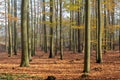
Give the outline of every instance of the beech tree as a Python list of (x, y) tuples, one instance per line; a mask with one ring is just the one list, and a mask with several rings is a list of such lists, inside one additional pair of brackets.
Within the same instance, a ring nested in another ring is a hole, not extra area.
[(47, 42), (48, 44), (47, 40), (48, 42), (47, 37), (46, 24), (45, 25), (46, 17), (46, 13), (45, 9), (46, 11), (45, 7), (45, 3), (46, 5), (45, 0), (43, 0), (43, 12), (42, 10), (43, 16), (42, 15), (43, 19), (42, 17), (43, 24), (44, 32), (44, 50), (47, 54), (48, 50), (48, 48), (47, 47), (48, 45)]
[(12, 24), (11, 19), (12, 21), (11, 17), (12, 19), (11, 12), (10, 0), (8, 0), (8, 36), (9, 34), (8, 38), (9, 36), (8, 47), (8, 51), (9, 57), (11, 57), (13, 53), (13, 47), (12, 44), (13, 46), (12, 35)]
[[(31, 25), (30, 25), (30, 3), (28, 4), (28, 8), (27, 9), (28, 9), (28, 12), (27, 12), (27, 34), (28, 34), (28, 37), (27, 37), (28, 38), (28, 41), (27, 41), (28, 42), (28, 57), (29, 57), (29, 61), (32, 61), (32, 50), (31, 50)], [(30, 1), (29, 1), (30, 2)]]
[(17, 0), (14, 0), (14, 20), (15, 18), (14, 23), (14, 54), (17, 55)]
[(49, 58), (53, 58), (55, 56), (54, 49), (54, 38), (53, 27), (54, 29), (53, 22), (53, 0), (50, 0), (50, 53)]
[(28, 10), (29, 0), (22, 0), (21, 11), (21, 37), (22, 47), (22, 51), (21, 62), (20, 66), (23, 67), (28, 67), (29, 65), (28, 51), (28, 40), (27, 27), (27, 16)]
[(60, 2), (60, 58), (62, 61), (63, 57), (63, 39), (62, 26), (62, 0), (58, 1)]
[(98, 23), (98, 31), (97, 29), (98, 33), (98, 37), (97, 41), (98, 45), (97, 43), (98, 47), (97, 45), (98, 48), (98, 52), (97, 50), (98, 53), (97, 52), (98, 55), (97, 63), (101, 63), (102, 61), (102, 17), (101, 13), (102, 15), (101, 11), (102, 13), (101, 6), (101, 0), (98, 0), (98, 21), (97, 19)]
[(90, 71), (90, 6), (91, 8), (90, 4), (90, 0), (86, 0), (85, 3), (85, 49), (84, 53), (85, 51), (84, 55), (85, 53), (84, 58), (84, 73), (89, 73)]
[[(120, 18), (119, 11), (119, 0), (88, 0), (36, 0), (6, 0), (4, 6), (6, 7), (5, 10), (5, 24), (2, 24), (8, 27), (5, 27), (5, 36), (6, 50), (8, 47), (8, 51), (10, 58), (14, 52), (15, 56), (18, 52), (17, 48), (21, 49), (22, 49), (22, 55), (21, 62), (20, 66), (29, 66), (29, 63), (35, 55), (36, 52), (41, 50), (48, 54), (49, 58), (53, 58), (59, 55), (56, 55), (58, 52), (61, 60), (62, 60), (64, 56), (63, 53), (69, 51), (73, 53), (84, 53), (84, 71), (85, 73), (89, 73), (90, 69), (90, 53), (92, 53), (95, 49), (96, 51), (96, 63), (102, 63), (102, 56), (103, 50), (105, 54), (108, 51), (113, 51), (117, 48), (119, 43), (119, 51), (120, 49), (120, 37), (119, 16)], [(22, 44), (22, 48), (20, 47), (21, 43)], [(21, 1), (22, 1), (22, 5), (20, 5)], [(21, 16), (20, 13), (20, 8), (21, 10)], [(21, 36), (19, 35), (21, 32)], [(18, 40), (21, 39), (21, 41)], [(21, 17), (20, 19), (18, 18)]]

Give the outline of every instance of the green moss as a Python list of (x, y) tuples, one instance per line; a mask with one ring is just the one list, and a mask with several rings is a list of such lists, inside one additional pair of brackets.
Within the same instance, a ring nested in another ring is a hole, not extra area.
[(4, 74), (0, 74), (0, 80), (10, 80), (21, 79), (28, 78), (38, 80), (43, 80), (43, 78), (38, 76), (32, 76), (25, 74), (12, 74), (2, 73)]

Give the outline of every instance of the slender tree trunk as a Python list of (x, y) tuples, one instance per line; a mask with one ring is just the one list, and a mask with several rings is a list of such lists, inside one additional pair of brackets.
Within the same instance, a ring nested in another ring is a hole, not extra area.
[(7, 1), (5, 0), (5, 48), (6, 52), (8, 48), (8, 31), (7, 18)]
[(46, 13), (45, 4), (46, 4), (45, 0), (43, 0), (43, 12), (42, 10), (43, 14), (43, 20), (42, 18), (43, 22), (44, 34), (44, 52), (47, 53), (48, 51), (47, 44), (48, 46), (47, 42), (48, 44), (47, 39), (48, 39), (47, 37), (47, 33), (46, 29), (47, 31), (45, 22), (46, 20)]
[(55, 17), (56, 23), (56, 43), (55, 47), (56, 47), (55, 51), (55, 55), (57, 55), (58, 45), (58, 0), (57, 1), (57, 2), (55, 10), (56, 12), (55, 13), (56, 19)]
[[(72, 35), (72, 24), (70, 24), (70, 32), (68, 33), (70, 33), (69, 37), (70, 35), (70, 41), (69, 48), (70, 52), (72, 49), (72, 38), (73, 40)], [(73, 15), (72, 17), (72, 11), (70, 11), (70, 23), (72, 23), (72, 19)]]
[(97, 63), (102, 63), (102, 16), (101, 13), (102, 15), (101, 10), (101, 2), (102, 1), (98, 0), (98, 58)]
[[(73, 53), (76, 53), (77, 51), (76, 40), (77, 42), (76, 37), (76, 29), (73, 29), (72, 32), (73, 32), (72, 36), (73, 40), (72, 47), (73, 45)], [(74, 9), (72, 12), (72, 22), (74, 27), (75, 25), (74, 21), (76, 20), (75, 11)], [(72, 0), (72, 5), (75, 5), (75, 0)]]
[[(107, 20), (106, 22), (107, 18), (106, 15), (107, 17), (106, 9), (104, 9), (104, 16), (105, 14), (104, 19), (104, 30), (105, 28), (104, 33), (105, 37), (103, 38), (105, 38), (104, 43), (104, 55), (106, 53), (107, 49), (107, 28), (106, 30), (107, 24)], [(104, 4), (104, 8), (106, 8), (106, 4)], [(105, 2), (106, 0), (103, 1)]]
[(36, 52), (36, 30), (37, 24), (36, 25), (37, 21), (36, 8), (36, 0), (34, 0), (34, 36), (33, 34), (34, 40), (34, 46), (33, 44), (34, 51), (33, 56), (35, 56)]
[(28, 8), (29, 0), (22, 0), (21, 11), (21, 37), (22, 47), (22, 51), (21, 62), (20, 66), (23, 67), (28, 67), (29, 65), (28, 51), (28, 40), (27, 27), (27, 18)]
[(13, 56), (12, 55), (12, 49), (13, 51), (12, 44), (12, 29), (11, 22), (12, 24), (11, 19), (11, 14), (10, 16), (11, 12), (10, 8), (11, 10), (10, 4), (10, 0), (8, 0), (8, 15), (9, 13), (8, 18), (8, 32), (9, 36), (8, 34), (9, 38), (9, 42), (7, 43), (9, 43), (8, 50), (9, 57)]
[[(17, 20), (14, 20), (14, 54), (17, 55)], [(17, 18), (17, 0), (14, 0), (14, 17)]]
[(62, 0), (60, 0), (60, 58), (62, 61), (63, 57), (63, 39), (62, 26)]
[(90, 71), (90, 6), (91, 8), (90, 4), (90, 0), (86, 0), (85, 5), (85, 49), (84, 53), (85, 51), (84, 60), (84, 73), (89, 73)]
[(28, 6), (27, 10), (28, 8), (27, 16), (27, 30), (28, 38), (27, 36), (28, 40), (28, 53), (29, 61), (32, 61), (31, 51), (32, 53), (31, 48), (31, 32), (30, 19), (29, 12), (30, 14), (30, 8), (29, 10), (30, 6), (30, 2), (28, 5)]
[[(114, 29), (115, 31), (116, 29), (114, 28), (115, 22), (115, 16), (114, 18), (115, 12), (115, 7), (113, 7), (113, 12), (111, 13), (112, 19), (112, 26)], [(115, 35), (113, 30), (113, 35), (112, 33), (113, 39), (112, 38), (113, 45), (112, 43), (113, 46), (112, 48), (114, 52), (115, 48), (115, 44), (114, 46), (115, 42)], [(111, 1), (113, 2), (114, 5), (115, 3), (115, 1)]]
[(50, 0), (50, 53), (49, 58), (53, 58), (55, 56), (54, 51), (54, 39), (53, 26), (54, 28), (53, 23), (53, 0)]
[(96, 3), (95, 7), (96, 5), (96, 42), (97, 40), (96, 47), (96, 63), (98, 59), (98, 2), (96, 1), (95, 5)]
[(39, 23), (41, 18), (41, 14), (39, 14), (40, 12), (40, 8), (38, 7), (40, 7), (39, 3), (41, 2), (38, 0), (37, 3), (37, 10), (36, 11), (37, 15), (36, 13), (37, 17), (37, 32), (36, 36), (37, 36), (36, 40), (36, 44), (37, 50), (39, 48), (40, 42), (40, 24)]
[[(82, 30), (78, 29), (78, 52), (81, 53), (82, 52), (81, 45), (81, 31)], [(78, 8), (78, 14), (77, 12), (78, 16), (78, 20), (77, 23), (78, 21), (78, 26), (82, 25), (81, 24), (81, 21), (79, 20), (83, 20), (81, 18), (81, 13), (80, 15), (81, 11), (80, 13), (80, 8)], [(80, 3), (79, 2), (79, 4), (80, 4)]]
[(35, 28), (34, 21), (34, 16), (33, 7), (31, 6), (33, 6), (32, 2), (33, 4), (32, 0), (30, 0), (31, 8), (31, 25), (32, 29), (31, 30), (32, 34), (31, 41), (31, 55), (34, 56), (35, 54), (35, 50), (34, 46), (36, 45), (34, 45), (35, 41), (34, 43), (35, 38), (34, 40), (35, 33), (34, 35)]

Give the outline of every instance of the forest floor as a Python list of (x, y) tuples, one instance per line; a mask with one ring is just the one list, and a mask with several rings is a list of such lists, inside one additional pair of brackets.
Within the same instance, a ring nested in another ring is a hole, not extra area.
[(118, 51), (114, 52), (110, 51), (105, 54), (103, 54), (103, 63), (100, 64), (96, 63), (95, 58), (95, 52), (91, 53), (91, 70), (88, 78), (84, 78), (80, 76), (83, 74), (83, 68), (84, 54), (82, 53), (80, 53), (64, 52), (64, 56), (62, 61), (61, 59), (60, 61), (59, 54), (54, 58), (53, 59), (49, 59), (48, 57), (48, 53), (45, 53), (41, 51), (37, 51), (37, 53), (33, 58), (32, 62), (30, 62), (30, 67), (27, 68), (19, 67), (21, 59), (20, 61), (21, 56), (19, 51), (18, 55), (13, 55), (12, 57), (8, 57), (8, 54), (5, 52), (0, 52), (0, 80), (44, 80), (49, 76), (55, 76), (56, 78), (56, 80), (120, 80), (120, 53), (116, 52)]

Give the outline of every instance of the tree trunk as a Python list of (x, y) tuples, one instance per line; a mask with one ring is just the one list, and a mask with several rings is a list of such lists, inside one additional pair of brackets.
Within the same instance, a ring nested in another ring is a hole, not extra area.
[[(82, 52), (81, 45), (81, 31), (82, 30), (78, 29), (78, 52), (81, 53)], [(82, 19), (81, 16), (81, 11), (80, 13), (81, 8), (78, 8), (78, 13), (77, 11), (78, 16), (77, 14), (78, 18), (78, 21), (77, 19), (78, 25), (79, 27), (81, 24)], [(78, 2), (80, 5), (79, 1)]]
[(54, 28), (53, 23), (53, 0), (50, 0), (50, 51), (49, 58), (53, 58), (55, 56), (54, 51), (54, 39), (53, 26)]
[(101, 8), (101, 2), (102, 1), (98, 0), (98, 37), (97, 42), (98, 40), (98, 47), (97, 45), (98, 49), (98, 58), (97, 63), (101, 63), (102, 61), (102, 21)]
[(34, 39), (35, 41), (34, 37), (35, 39), (34, 35), (35, 36), (34, 32), (35, 30), (34, 20), (34, 16), (33, 7), (31, 6), (33, 6), (32, 2), (33, 4), (32, 0), (30, 0), (31, 8), (31, 25), (32, 29), (31, 30), (32, 34), (31, 41), (31, 55), (34, 56), (35, 54), (35, 47), (34, 49), (35, 45), (34, 43), (35, 43)]
[(29, 0), (22, 0), (21, 13), (21, 37), (22, 47), (22, 51), (21, 62), (20, 66), (23, 67), (28, 67), (29, 65), (28, 51), (28, 41), (27, 36), (28, 38), (27, 33), (27, 16), (28, 8)]
[(46, 4), (45, 0), (43, 0), (43, 12), (42, 10), (43, 14), (43, 20), (42, 18), (43, 22), (44, 34), (44, 52), (47, 53), (48, 51), (47, 44), (48, 46), (47, 41), (47, 34), (45, 20), (46, 22), (46, 15), (45, 11), (46, 13), (45, 4)]
[(84, 73), (89, 73), (90, 71), (90, 6), (91, 8), (90, 4), (90, 0), (86, 0), (85, 5), (85, 49), (84, 53), (85, 51), (84, 60)]
[(8, 15), (9, 13), (8, 18), (8, 28), (9, 40), (8, 45), (9, 43), (8, 50), (9, 57), (13, 56), (12, 55), (12, 49), (13, 51), (12, 44), (12, 29), (11, 22), (12, 24), (11, 19), (11, 14), (10, 16), (11, 12), (10, 8), (11, 10), (10, 4), (10, 0), (8, 0)]
[(56, 47), (55, 51), (55, 55), (57, 55), (58, 47), (58, 0), (57, 1), (57, 2), (55, 10), (56, 12), (55, 13), (56, 19), (55, 17), (56, 23), (56, 42), (55, 47)]
[(62, 26), (62, 0), (60, 0), (60, 58), (62, 61), (63, 57), (63, 39)]
[(30, 4), (28, 4), (28, 8), (26, 9), (28, 9), (27, 16), (27, 30), (28, 38), (27, 36), (28, 40), (28, 53), (29, 61), (32, 61), (32, 57), (31, 54), (32, 56), (31, 51), (31, 31), (30, 22), (30, 18), (29, 14), (30, 10), (29, 7), (30, 9)]
[[(14, 54), (17, 55), (17, 20), (14, 20)], [(17, 18), (17, 0), (14, 0), (14, 18)]]
[(7, 1), (5, 0), (5, 48), (6, 52), (8, 48), (8, 31), (7, 18)]

